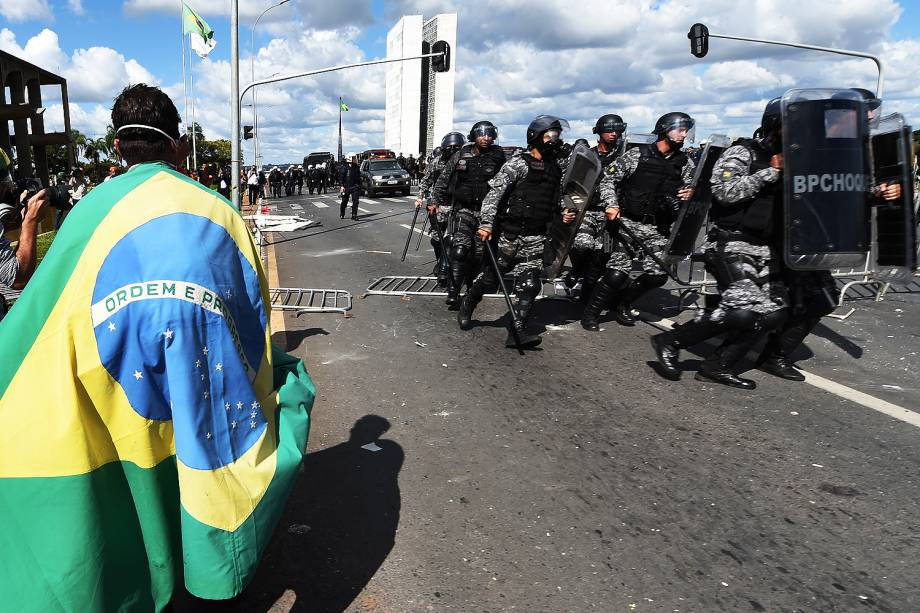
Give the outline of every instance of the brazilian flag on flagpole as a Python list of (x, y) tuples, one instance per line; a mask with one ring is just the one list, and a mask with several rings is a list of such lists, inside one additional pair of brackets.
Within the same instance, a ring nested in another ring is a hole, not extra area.
[(343, 97), (339, 97), (339, 102), (340, 110), (343, 111), (349, 111), (349, 108), (342, 98)]
[(281, 514), (305, 452), (315, 388), (301, 361), (272, 348), (268, 321), (271, 302), (259, 250), (239, 213), (223, 198), (163, 163), (146, 163), (94, 188), (69, 214), (33, 278), (0, 325), (0, 424), (0, 589), (3, 610), (55, 612), (163, 611), (181, 581), (193, 595), (217, 601), (238, 595), (250, 581)]
[(216, 41), (214, 38), (214, 31), (202, 17), (201, 17), (183, 1), (183, 34), (190, 34), (190, 38), (191, 46), (200, 57), (204, 58), (213, 50), (216, 45)]

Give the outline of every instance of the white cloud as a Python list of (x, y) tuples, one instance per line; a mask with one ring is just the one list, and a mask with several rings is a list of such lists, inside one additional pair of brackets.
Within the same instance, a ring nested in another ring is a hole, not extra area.
[[(702, 60), (691, 57), (686, 32), (698, 20), (717, 33), (807, 42), (819, 45), (866, 50), (880, 54), (886, 63), (886, 111), (902, 110), (914, 124), (920, 124), (920, 82), (915, 77), (920, 39), (895, 40), (891, 30), (903, 11), (895, 0), (839, 0), (833, 4), (795, 0), (695, 0), (479, 0), (459, 4), (454, 0), (387, 0), (382, 28), (387, 29), (401, 14), (459, 13), (459, 45), (454, 54), (456, 77), (455, 127), (465, 133), (472, 122), (487, 118), (499, 125), (503, 143), (521, 144), (528, 120), (542, 112), (566, 117), (573, 126), (568, 138), (589, 137), (595, 118), (606, 112), (620, 112), (635, 131), (648, 131), (658, 116), (670, 110), (685, 110), (697, 117), (700, 138), (713, 132), (750, 135), (767, 100), (792, 87), (851, 86), (875, 87), (876, 70), (870, 61), (771, 46), (712, 39), (708, 56)], [(370, 67), (261, 87), (259, 93), (260, 138), (266, 162), (297, 160), (310, 150), (335, 150), (339, 95), (345, 98), (352, 110), (345, 114), (345, 149), (358, 150), (383, 143), (384, 67)], [(305, 2), (298, 0), (267, 12), (258, 30), (273, 39), (259, 46), (253, 58), (256, 78), (367, 59), (359, 44), (373, 20), (367, 0)], [(114, 49), (96, 48), (61, 51), (55, 32), (46, 30), (26, 42), (21, 53), (68, 76), (72, 96), (79, 106), (74, 123), (96, 129), (107, 120), (104, 110), (127, 82), (156, 82), (139, 57), (129, 59)], [(195, 60), (196, 118), (209, 138), (230, 136), (229, 62), (215, 59)], [(240, 0), (242, 84), (250, 81), (249, 28), (270, 0)], [(167, 19), (177, 12), (175, 0), (126, 0), (122, 6), (129, 17), (157, 14)], [(227, 14), (229, 4), (224, 0), (195, 0), (192, 6), (206, 19)], [(164, 89), (183, 111), (182, 83), (169, 83)], [(15, 38), (9, 30), (0, 30), (0, 48), (17, 49)], [(243, 123), (252, 124), (252, 108), (243, 108)], [(228, 44), (227, 32), (216, 32), (220, 43)], [(251, 161), (251, 141), (246, 141), (246, 158)], [(30, 2), (29, 7), (46, 6), (48, 2)]]
[(49, 21), (54, 18), (47, 0), (0, 0), (0, 15), (11, 22), (21, 22), (31, 20), (38, 20)]
[(85, 10), (82, 3), (82, 0), (67, 0), (68, 7), (73, 14), (81, 16), (85, 14)]

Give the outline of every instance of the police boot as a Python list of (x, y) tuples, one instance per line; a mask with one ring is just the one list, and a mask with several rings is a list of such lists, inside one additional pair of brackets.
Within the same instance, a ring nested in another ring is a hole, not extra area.
[(482, 296), (481, 292), (476, 292), (473, 285), (460, 301), (457, 317), (458, 324), (462, 330), (469, 330), (471, 326), (471, 317)]
[(526, 321), (522, 319), (518, 319), (508, 324), (508, 334), (505, 344), (506, 348), (528, 348), (535, 347), (542, 342), (542, 338), (538, 335), (528, 334), (526, 331)]
[(680, 379), (681, 371), (679, 364), (679, 355), (680, 349), (688, 348), (715, 336), (724, 330), (720, 323), (706, 320), (699, 322), (691, 322), (677, 329), (652, 336), (650, 341), (658, 359), (659, 371), (665, 377), (675, 381)]
[(757, 384), (752, 380), (739, 377), (731, 371), (732, 367), (743, 358), (759, 336), (752, 332), (736, 332), (728, 338), (712, 357), (702, 362), (694, 378), (700, 381), (717, 383), (741, 389), (754, 390)]
[(617, 270), (607, 270), (604, 275), (595, 286), (589, 297), (582, 314), (581, 324), (584, 329), (591, 331), (599, 331), (599, 318), (602, 310), (612, 303), (614, 296), (630, 280), (627, 274)]
[(800, 345), (817, 324), (820, 318), (809, 318), (794, 322), (770, 334), (758, 364), (760, 370), (781, 378), (793, 381), (805, 381), (805, 375), (795, 368), (788, 356)]
[[(436, 257), (435, 263), (430, 276), (439, 276), (440, 264), (442, 257), (442, 250), (440, 242), (432, 238), (430, 241), (433, 250)], [(439, 278), (439, 286), (441, 284)]]
[(614, 309), (614, 315), (617, 322), (625, 326), (634, 326), (637, 319), (632, 311), (632, 303), (640, 297), (655, 288), (663, 286), (667, 280), (667, 276), (662, 274), (642, 274), (631, 283), (628, 287), (623, 290), (618, 304)]
[[(452, 282), (448, 284), (448, 295), (445, 302), (449, 307), (453, 307), (458, 303), (460, 291), (465, 279), (466, 273), (466, 262), (467, 250), (462, 246), (457, 246), (452, 249), (451, 260), (449, 265)], [(471, 282), (468, 287), (472, 286)]]

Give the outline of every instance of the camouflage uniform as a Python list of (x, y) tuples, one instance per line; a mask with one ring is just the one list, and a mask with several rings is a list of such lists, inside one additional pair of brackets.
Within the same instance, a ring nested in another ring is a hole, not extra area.
[[(447, 164), (447, 158), (440, 156), (434, 156), (427, 165), (423, 176), (419, 183), (419, 197), (423, 202), (423, 207), (432, 201), (432, 191), (434, 186)], [(447, 222), (450, 215), (451, 209), (450, 203), (443, 201), (444, 203), (438, 206), (437, 221), (442, 230), (446, 232)], [(429, 232), (432, 242), (439, 242), (438, 234), (431, 228)]]
[[(572, 263), (572, 268), (567, 278), (567, 286), (572, 287), (579, 278), (584, 277), (582, 296), (586, 297), (590, 292), (590, 288), (601, 274), (613, 247), (613, 239), (607, 230), (606, 216), (598, 188), (603, 174), (597, 178), (597, 185), (576, 233), (569, 255)], [(592, 149), (600, 160), (603, 169), (613, 163), (617, 156), (617, 149), (602, 154), (595, 145)]]
[[(599, 187), (600, 198), (606, 208), (620, 209), (622, 197), (620, 185), (634, 175), (639, 166), (641, 147), (632, 147), (606, 168)], [(619, 245), (607, 261), (606, 269), (618, 270), (635, 277), (643, 273), (659, 275), (666, 274), (638, 245), (631, 245), (630, 240), (621, 235)], [(619, 222), (629, 229), (642, 242), (660, 258), (668, 239), (662, 234), (660, 226), (655, 223), (647, 223), (653, 219), (641, 220), (626, 219), (621, 215)], [(688, 157), (681, 170), (681, 181), (686, 185), (691, 182), (695, 166), (694, 162)], [(676, 209), (679, 204), (675, 193), (666, 196), (669, 205)], [(635, 265), (641, 268), (641, 272), (633, 274), (632, 270)]]
[[(707, 253), (707, 259), (711, 261), (733, 254), (743, 257), (743, 268), (746, 278), (728, 283), (726, 287), (720, 287), (721, 298), (718, 306), (710, 316), (713, 321), (721, 321), (730, 310), (745, 309), (763, 315), (785, 308), (788, 301), (785, 287), (779, 277), (778, 261), (772, 245), (756, 244), (736, 238), (728, 241), (710, 240), (702, 245), (702, 250)], [(725, 150), (715, 164), (711, 181), (713, 197), (726, 205), (747, 201), (767, 186), (777, 183), (780, 178), (780, 171), (769, 167), (750, 173), (753, 157), (751, 152), (746, 146), (736, 145)]]
[[(506, 197), (527, 178), (531, 170), (529, 164), (561, 166), (565, 160), (551, 161), (541, 161), (517, 152), (489, 183), (491, 189), (483, 201), (480, 228), (492, 230), (498, 217), (497, 248), (496, 258), (500, 274), (513, 273), (516, 277), (515, 291), (518, 297), (517, 311), (521, 320), (525, 321), (536, 297), (542, 288), (541, 273), (544, 266), (544, 255), (547, 238), (546, 232), (538, 233), (523, 231), (518, 232), (510, 229), (508, 219), (502, 224), (505, 211), (499, 212), (499, 205), (505, 206)], [(473, 309), (484, 294), (497, 288), (498, 279), (492, 266), (486, 264), (474, 280), (467, 295)], [(562, 211), (561, 171), (557, 171), (559, 176), (552, 188), (553, 215)], [(552, 173), (547, 172), (546, 176), (552, 179)], [(545, 182), (542, 189), (547, 189)]]

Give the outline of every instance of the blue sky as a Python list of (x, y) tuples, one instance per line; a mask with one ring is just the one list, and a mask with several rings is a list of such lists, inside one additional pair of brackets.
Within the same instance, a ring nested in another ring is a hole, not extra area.
[[(399, 14), (459, 12), (459, 48), (454, 50), (457, 81), (455, 127), (463, 132), (472, 121), (488, 117), (500, 126), (505, 143), (520, 143), (528, 118), (546, 111), (571, 119), (573, 137), (589, 136), (593, 119), (604, 112), (620, 112), (633, 127), (644, 129), (658, 114), (679, 108), (696, 115), (702, 133), (749, 134), (767, 99), (795, 86), (873, 86), (872, 64), (811, 55), (781, 54), (772, 49), (714, 41), (706, 61), (693, 60), (687, 51), (686, 30), (693, 21), (707, 22), (714, 31), (876, 51), (886, 59), (886, 110), (903, 112), (914, 125), (920, 124), (920, 85), (915, 76), (920, 47), (920, 1), (842, 0), (806, 4), (798, 0), (694, 0), (580, 0), (579, 11), (571, 11), (571, 0), (477, 0), (463, 3), (438, 0), (293, 0), (264, 17), (256, 35), (259, 72), (264, 76), (384, 56), (386, 32)], [(41, 61), (57, 63), (70, 81), (73, 124), (88, 133), (103, 131), (112, 99), (128, 81), (149, 76), (182, 103), (178, 0), (0, 0), (0, 46), (15, 53), (28, 51)], [(347, 115), (346, 149), (380, 145), (383, 136), (384, 70), (366, 70), (272, 88), (259, 95), (263, 146), (268, 161), (296, 160), (304, 148), (329, 149), (335, 137), (335, 99), (342, 94), (354, 109)], [(190, 0), (190, 4), (215, 28), (218, 46), (206, 61), (195, 60), (198, 118), (208, 136), (228, 136), (227, 94), (229, 42), (228, 0)], [(248, 59), (250, 24), (272, 0), (242, 0), (240, 54)], [(248, 62), (244, 61), (241, 82), (248, 82)]]

